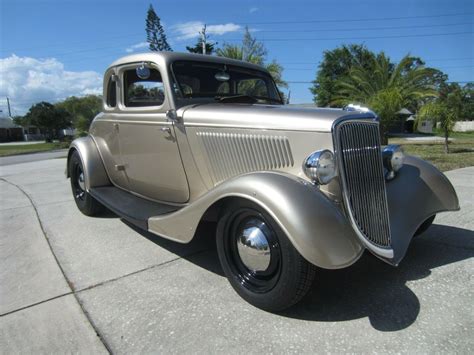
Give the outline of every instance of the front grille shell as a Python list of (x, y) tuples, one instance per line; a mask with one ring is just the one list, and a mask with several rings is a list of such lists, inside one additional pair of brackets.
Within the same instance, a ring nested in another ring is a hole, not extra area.
[(371, 250), (381, 256), (389, 258), (393, 257), (393, 252), (391, 248), (391, 236), (389, 220), (388, 207), (383, 166), (378, 122), (372, 119), (362, 120), (352, 120), (337, 122), (333, 128), (333, 135), (335, 152), (343, 191), (344, 205), (352, 225), (362, 242)]

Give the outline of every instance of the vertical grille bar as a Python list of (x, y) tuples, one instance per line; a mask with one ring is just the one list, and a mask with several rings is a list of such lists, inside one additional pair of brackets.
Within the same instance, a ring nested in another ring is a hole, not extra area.
[(336, 137), (338, 157), (341, 161), (341, 176), (344, 181), (346, 198), (346, 206), (352, 216), (359, 231), (366, 239), (376, 246), (382, 248), (391, 248), (391, 240), (383, 166), (381, 154), (381, 148), (378, 125), (372, 122), (354, 121), (346, 121), (336, 126)]

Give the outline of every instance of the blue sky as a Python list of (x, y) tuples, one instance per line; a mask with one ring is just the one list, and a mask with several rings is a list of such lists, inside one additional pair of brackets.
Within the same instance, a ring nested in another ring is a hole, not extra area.
[(71, 95), (81, 95), (100, 92), (102, 72), (113, 60), (132, 51), (142, 51), (145, 38), (144, 24), (147, 8), (151, 2), (161, 19), (174, 51), (185, 51), (185, 46), (195, 43), (200, 24), (207, 23), (213, 41), (234, 43), (241, 40), (243, 29), (247, 24), (258, 39), (265, 43), (268, 50), (268, 60), (275, 59), (284, 66), (284, 79), (290, 82), (292, 103), (307, 103), (313, 100), (308, 88), (311, 84), (294, 82), (307, 82), (314, 79), (317, 66), (325, 50), (330, 50), (342, 44), (363, 43), (374, 51), (385, 51), (395, 62), (408, 53), (422, 57), (428, 65), (443, 69), (452, 81), (474, 81), (474, 0), (427, 0), (291, 1), (242, 1), (112, 0), (0, 0), (0, 61), (0, 108), (5, 112), (5, 96), (9, 96), (15, 113), (21, 114), (36, 100), (56, 101)]

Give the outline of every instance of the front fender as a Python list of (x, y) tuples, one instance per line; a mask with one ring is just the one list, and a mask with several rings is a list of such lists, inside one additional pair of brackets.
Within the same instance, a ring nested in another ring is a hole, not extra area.
[(360, 257), (363, 249), (348, 221), (339, 208), (314, 186), (304, 180), (288, 174), (273, 172), (256, 172), (236, 177), (221, 184), (191, 204), (170, 215), (152, 217), (148, 221), (149, 231), (186, 244), (193, 238), (196, 228), (205, 212), (214, 204), (227, 197), (236, 197), (248, 199), (259, 205), (272, 216), (286, 234), (294, 246), (303, 257), (313, 264), (323, 268), (340, 268), (350, 265)]
[(386, 260), (393, 264), (397, 265), (405, 255), (411, 240), (416, 231), (425, 220), (437, 213), (445, 211), (454, 211), (459, 210), (459, 201), (455, 191), (452, 185), (443, 173), (427, 162), (418, 158), (406, 155), (404, 165), (395, 178), (386, 184), (387, 196), (390, 220), (390, 224), (392, 239), (392, 247), (394, 252), (394, 256), (392, 260)]
[(111, 184), (98, 151), (98, 149), (95, 142), (91, 136), (85, 136), (87, 137), (76, 138), (71, 144), (69, 150), (67, 164), (67, 177), (69, 177), (69, 173), (68, 169), (69, 165), (69, 159), (74, 151), (78, 152), (83, 165), (85, 177), (85, 186), (87, 191), (93, 187), (107, 186)]

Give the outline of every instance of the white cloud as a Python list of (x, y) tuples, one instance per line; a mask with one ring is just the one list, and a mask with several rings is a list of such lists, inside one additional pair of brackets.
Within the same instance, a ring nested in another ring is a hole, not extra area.
[[(189, 39), (198, 37), (200, 32), (204, 26), (204, 22), (200, 21), (192, 21), (190, 22), (182, 23), (171, 26), (171, 31), (176, 34), (176, 38), (179, 40)], [(210, 35), (222, 35), (233, 32), (237, 32), (242, 30), (242, 26), (232, 23), (226, 23), (228, 24), (208, 25), (206, 28), (206, 33)]]
[(80, 72), (66, 71), (63, 64), (55, 58), (39, 59), (28, 57), (19, 57), (15, 55), (11, 55), (10, 57), (0, 58), (0, 97), (8, 96), (10, 98), (12, 107), (15, 114), (24, 114), (32, 104), (42, 101), (55, 102), (62, 100), (70, 96), (81, 96), (91, 94), (102, 94), (102, 75), (94, 71), (84, 71)]
[(127, 53), (131, 53), (135, 51), (136, 50), (141, 49), (148, 48), (149, 44), (148, 42), (142, 42), (135, 44), (125, 49), (125, 50)]
[(251, 14), (256, 12), (260, 9), (257, 7), (252, 7), (249, 9), (249, 13), (251, 13)]

